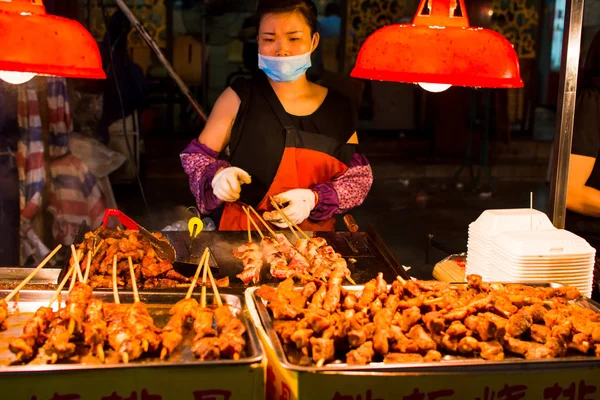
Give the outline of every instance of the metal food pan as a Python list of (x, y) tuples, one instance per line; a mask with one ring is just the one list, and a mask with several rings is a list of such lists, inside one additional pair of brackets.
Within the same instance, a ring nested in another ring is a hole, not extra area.
[[(245, 336), (247, 342), (245, 352), (239, 360), (227, 360), (201, 361), (195, 358), (191, 350), (191, 345), (194, 333), (190, 326), (182, 342), (170, 357), (163, 361), (156, 357), (149, 357), (145, 356), (140, 359), (131, 361), (127, 364), (110, 362), (112, 349), (106, 351), (106, 363), (102, 363), (95, 357), (85, 357), (80, 361), (64, 361), (53, 365), (47, 364), (39, 357), (25, 365), (9, 365), (16, 356), (9, 351), (8, 346), (13, 339), (21, 335), (23, 327), (37, 309), (42, 306), (47, 306), (55, 292), (43, 290), (27, 290), (21, 292), (9, 305), (8, 329), (0, 333), (0, 373), (77, 370), (115, 368), (179, 366), (191, 366), (244, 365), (257, 363), (261, 361), (263, 356), (255, 328), (246, 317), (243, 308), (243, 301), (240, 296), (229, 294), (221, 294), (221, 298), (225, 304), (229, 305), (233, 312), (245, 325), (247, 329)], [(156, 326), (162, 328), (170, 318), (169, 311), (172, 305), (183, 298), (182, 293), (148, 292), (140, 292), (140, 300), (146, 304)], [(92, 296), (108, 303), (114, 302), (112, 292), (102, 291), (95, 291)], [(122, 304), (133, 304), (133, 293), (124, 291), (119, 293)], [(213, 294), (207, 294), (207, 303), (212, 304)], [(9, 291), (0, 291), (0, 298), (4, 298)], [(63, 292), (62, 299), (66, 300), (67, 292)]]
[[(563, 368), (573, 367), (580, 368), (584, 362), (586, 366), (600, 368), (600, 357), (577, 355), (539, 360), (529, 360), (506, 353), (504, 361), (491, 361), (473, 357), (465, 357), (457, 355), (444, 355), (440, 362), (427, 362), (392, 364), (386, 364), (382, 362), (372, 362), (367, 365), (349, 365), (339, 360), (321, 367), (301, 365), (294, 361), (299, 358), (299, 352), (293, 349), (287, 353), (274, 328), (274, 321), (263, 300), (256, 295), (257, 288), (251, 288), (251, 293), (261, 322), (274, 348), (278, 361), (287, 369), (300, 372), (342, 372), (346, 371), (363, 372), (450, 372), (454, 373), (467, 371), (472, 372), (506, 372), (510, 370), (519, 370)], [(573, 303), (600, 313), (600, 305), (587, 297)], [(565, 285), (553, 283), (544, 283), (534, 284), (528, 283), (527, 286), (538, 286), (558, 288)], [(363, 286), (343, 286), (347, 291), (358, 292), (363, 290)], [(457, 285), (466, 285), (466, 283), (457, 283)]]

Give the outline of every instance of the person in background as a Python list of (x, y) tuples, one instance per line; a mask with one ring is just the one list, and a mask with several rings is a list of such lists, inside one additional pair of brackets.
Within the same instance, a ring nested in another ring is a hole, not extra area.
[(323, 40), (331, 38), (338, 38), (341, 34), (341, 10), (339, 4), (335, 2), (332, 2), (327, 4), (324, 17), (319, 18), (319, 32)]
[(98, 139), (106, 145), (109, 141), (109, 128), (111, 124), (122, 119), (124, 114), (126, 119), (136, 111), (143, 108), (146, 91), (146, 81), (141, 67), (130, 59), (127, 44), (127, 38), (131, 28), (131, 23), (123, 13), (119, 10), (112, 15), (108, 28), (103, 40), (99, 45), (99, 48), (103, 63), (103, 68), (107, 77), (103, 82), (104, 86), (104, 91), (102, 115), (98, 128)]
[[(273, 225), (279, 228), (287, 228), (286, 220), (270, 204), (270, 196), (281, 205), (286, 216), (304, 230), (315, 231), (333, 231), (335, 227), (335, 215), (344, 213), (363, 202), (370, 189), (373, 179), (372, 170), (365, 156), (357, 152), (357, 113), (350, 99), (334, 91), (310, 82), (305, 73), (311, 65), (311, 55), (320, 43), (314, 4), (306, 0), (273, 0), (259, 5), (258, 66), (261, 71), (250, 80), (239, 79), (224, 91), (218, 99), (200, 136), (189, 144), (181, 154), (182, 165), (190, 180), (190, 187), (201, 213), (205, 215), (222, 209), (219, 230), (245, 230), (248, 222), (242, 207), (245, 203), (254, 207)], [(231, 157), (227, 160), (218, 157), (229, 145)]]
[[(568, 179), (566, 228), (584, 238), (596, 249), (598, 258), (600, 254), (600, 163), (598, 159), (600, 154), (600, 32), (597, 32), (585, 61), (580, 87), (578, 89), (576, 104), (572, 146)], [(597, 261), (594, 276), (596, 285), (595, 296), (599, 295), (597, 287), (600, 276)]]

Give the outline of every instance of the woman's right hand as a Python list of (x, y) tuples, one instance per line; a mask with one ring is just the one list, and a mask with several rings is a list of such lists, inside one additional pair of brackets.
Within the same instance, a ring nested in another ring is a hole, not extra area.
[(251, 183), (251, 176), (245, 171), (236, 167), (229, 167), (221, 170), (216, 173), (212, 181), (213, 194), (219, 199), (226, 202), (234, 202), (239, 199), (241, 191), (241, 184), (247, 184)]

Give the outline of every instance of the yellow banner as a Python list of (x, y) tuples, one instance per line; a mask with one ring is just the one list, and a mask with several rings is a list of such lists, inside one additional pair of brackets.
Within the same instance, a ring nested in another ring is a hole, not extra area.
[(501, 374), (473, 374), (399, 375), (350, 375), (304, 374), (298, 381), (300, 399), (326, 400), (518, 400), (525, 399), (548, 400), (591, 400), (600, 399), (600, 369), (577, 370), (573, 370)]
[(0, 399), (5, 400), (227, 400), (264, 399), (264, 383), (265, 377), (263, 364), (256, 365), (205, 367), (184, 366), (110, 369), (101, 370), (29, 373), (0, 373)]

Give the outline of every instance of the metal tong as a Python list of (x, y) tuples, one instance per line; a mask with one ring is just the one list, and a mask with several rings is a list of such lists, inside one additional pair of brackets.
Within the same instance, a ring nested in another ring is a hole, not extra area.
[(106, 228), (111, 217), (116, 217), (121, 224), (127, 229), (134, 230), (138, 230), (143, 237), (148, 240), (160, 258), (165, 259), (172, 263), (176, 260), (176, 252), (174, 247), (167, 241), (158, 239), (150, 232), (119, 210), (115, 209), (106, 209), (104, 214), (102, 226)]

